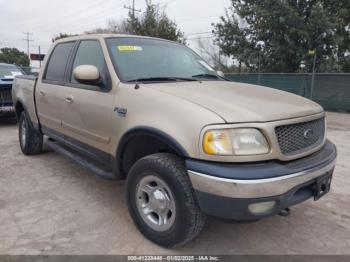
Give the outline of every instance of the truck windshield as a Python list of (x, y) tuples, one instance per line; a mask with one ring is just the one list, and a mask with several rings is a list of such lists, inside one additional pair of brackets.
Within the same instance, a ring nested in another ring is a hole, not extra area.
[(17, 75), (21, 75), (23, 74), (21, 70), (15, 66), (13, 65), (1, 65), (0, 63), (0, 78), (3, 79), (12, 79)]
[(116, 71), (123, 82), (134, 82), (138, 81), (143, 82), (150, 81), (154, 82), (171, 81), (185, 81), (208, 80), (222, 80), (210, 66), (200, 57), (190, 49), (180, 44), (155, 39), (124, 37), (126, 38), (110, 38), (106, 40), (111, 57)]

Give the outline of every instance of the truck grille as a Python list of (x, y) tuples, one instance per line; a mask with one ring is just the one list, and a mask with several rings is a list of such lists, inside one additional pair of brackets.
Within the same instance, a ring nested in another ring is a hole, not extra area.
[(304, 151), (310, 150), (320, 145), (324, 141), (325, 133), (325, 118), (321, 118), (316, 120), (300, 123), (276, 127), (275, 130), (278, 142), (282, 153), (286, 155), (291, 155), (306, 152)]
[(12, 106), (12, 100), (11, 87), (6, 87), (0, 86), (0, 105), (1, 107), (6, 106)]

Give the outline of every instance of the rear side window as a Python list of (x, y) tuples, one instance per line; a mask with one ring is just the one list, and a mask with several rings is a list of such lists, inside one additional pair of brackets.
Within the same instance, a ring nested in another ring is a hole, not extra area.
[[(102, 75), (106, 70), (106, 66), (102, 49), (99, 42), (95, 40), (85, 40), (80, 43), (80, 44), (75, 57), (72, 70), (78, 66), (83, 65), (92, 65), (96, 66), (99, 70), (99, 71)], [(74, 77), (72, 73), (71, 74), (71, 83), (78, 83), (76, 79)]]
[(45, 80), (54, 81), (63, 81), (66, 67), (69, 57), (71, 51), (74, 45), (74, 42), (68, 42), (66, 43), (58, 44), (53, 51), (49, 60), (46, 71)]

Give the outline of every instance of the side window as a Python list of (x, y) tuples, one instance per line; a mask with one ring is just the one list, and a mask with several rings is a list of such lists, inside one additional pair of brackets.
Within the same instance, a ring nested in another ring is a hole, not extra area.
[[(102, 75), (104, 75), (106, 65), (105, 64), (104, 56), (99, 42), (95, 40), (85, 40), (80, 43), (73, 64), (72, 70), (78, 66), (83, 65), (93, 65), (97, 67)], [(71, 83), (78, 83), (78, 81), (74, 78), (73, 73), (71, 73)]]
[(45, 80), (56, 81), (64, 81), (64, 75), (66, 67), (69, 57), (71, 51), (74, 45), (74, 42), (68, 42), (66, 43), (58, 44), (54, 49), (51, 55), (46, 69), (46, 73), (44, 78)]

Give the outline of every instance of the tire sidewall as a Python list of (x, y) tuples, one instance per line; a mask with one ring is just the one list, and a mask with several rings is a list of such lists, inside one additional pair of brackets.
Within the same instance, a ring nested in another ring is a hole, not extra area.
[[(172, 169), (166, 166), (157, 164), (153, 161), (148, 161), (142, 160), (134, 166), (130, 171), (127, 182), (127, 189), (126, 191), (129, 211), (140, 231), (149, 239), (163, 246), (172, 246), (183, 239), (190, 227), (189, 222), (191, 218), (188, 206), (188, 195), (181, 184), (177, 179)], [(143, 177), (148, 175), (153, 175), (163, 180), (168, 186), (171, 191), (174, 198), (176, 210), (176, 217), (173, 225), (169, 230), (161, 232), (156, 231), (149, 227), (138, 212), (135, 193), (137, 185)], [(179, 170), (176, 172), (183, 172), (183, 170)]]
[[(26, 113), (27, 112), (23, 111), (20, 116), (19, 123), (19, 140), (21, 149), (23, 153), (26, 153), (28, 150), (28, 141), (29, 133), (28, 135), (29, 129), (29, 125)], [(26, 126), (26, 130), (25, 128), (26, 133), (25, 134), (26, 138), (26, 142), (24, 146), (23, 147), (22, 134), (22, 127), (24, 123)]]

